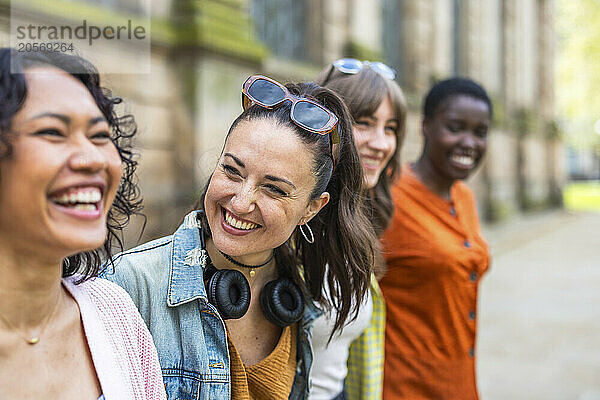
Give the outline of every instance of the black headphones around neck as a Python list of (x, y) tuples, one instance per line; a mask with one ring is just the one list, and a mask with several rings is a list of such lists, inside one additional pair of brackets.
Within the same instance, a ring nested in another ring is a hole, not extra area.
[[(249, 283), (246, 278), (241, 272), (231, 269), (217, 269), (213, 264), (207, 252), (207, 257), (204, 272), (204, 280), (209, 302), (215, 306), (223, 319), (237, 319), (245, 315), (249, 307), (251, 296)], [(300, 288), (290, 278), (282, 277), (267, 283), (260, 292), (260, 303), (263, 314), (267, 320), (280, 327), (291, 325), (301, 319), (304, 311), (304, 297)], [(203, 224), (199, 226), (202, 250), (206, 251), (205, 244)]]

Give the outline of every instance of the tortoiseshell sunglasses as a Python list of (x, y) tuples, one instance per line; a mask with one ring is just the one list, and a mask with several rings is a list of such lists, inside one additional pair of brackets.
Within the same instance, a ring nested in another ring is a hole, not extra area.
[(339, 146), (340, 142), (337, 127), (338, 119), (336, 115), (322, 105), (315, 101), (305, 98), (292, 95), (285, 86), (276, 81), (261, 75), (255, 75), (248, 78), (243, 85), (242, 92), (242, 105), (245, 110), (253, 104), (269, 109), (274, 109), (289, 100), (291, 104), (290, 118), (298, 126), (310, 132), (321, 135), (329, 135), (330, 143), (330, 150), (334, 168), (339, 157)]

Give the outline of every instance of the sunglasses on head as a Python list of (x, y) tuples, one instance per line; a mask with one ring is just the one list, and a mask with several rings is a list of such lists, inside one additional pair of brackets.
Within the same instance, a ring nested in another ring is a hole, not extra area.
[(360, 60), (352, 58), (342, 58), (332, 63), (332, 68), (324, 82), (329, 80), (334, 68), (343, 73), (348, 74), (358, 74), (364, 67), (368, 67), (378, 73), (383, 77), (390, 80), (394, 80), (397, 72), (392, 68), (381, 62), (360, 61)]
[(315, 101), (291, 94), (286, 87), (276, 81), (261, 75), (255, 75), (248, 78), (243, 85), (242, 92), (242, 103), (244, 110), (248, 109), (252, 104), (256, 104), (264, 108), (273, 109), (280, 106), (286, 101), (291, 101), (290, 119), (298, 126), (310, 132), (321, 135), (328, 135), (330, 140), (330, 150), (334, 168), (339, 156), (339, 135), (336, 128), (338, 121), (338, 117), (322, 105)]

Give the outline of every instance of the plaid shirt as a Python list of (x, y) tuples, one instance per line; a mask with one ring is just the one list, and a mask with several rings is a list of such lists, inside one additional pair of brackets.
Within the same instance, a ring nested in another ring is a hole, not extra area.
[(350, 400), (379, 400), (382, 398), (384, 351), (385, 327), (385, 302), (378, 284), (376, 278), (372, 275), (371, 284), (371, 292), (373, 300), (373, 312), (369, 326), (365, 330), (350, 346), (348, 360), (347, 364), (348, 368), (348, 372), (345, 382), (345, 386)]

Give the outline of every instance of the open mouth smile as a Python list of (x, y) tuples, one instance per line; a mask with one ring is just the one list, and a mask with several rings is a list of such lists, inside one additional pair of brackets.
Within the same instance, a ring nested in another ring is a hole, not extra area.
[(233, 229), (236, 231), (242, 231), (245, 233), (257, 229), (261, 227), (261, 225), (243, 219), (236, 216), (221, 206), (223, 224), (226, 230)]
[(468, 156), (462, 156), (454, 155), (452, 156), (452, 160), (456, 163), (466, 167), (472, 167), (475, 161), (472, 157)]
[(87, 186), (85, 187), (78, 187), (72, 188), (50, 195), (49, 200), (61, 210), (72, 215), (80, 217), (98, 217), (101, 213), (102, 190), (98, 187), (92, 186)]
[(471, 150), (472, 151), (467, 151), (455, 152), (451, 154), (450, 159), (456, 166), (465, 169), (469, 169), (474, 167), (477, 163), (477, 159), (475, 151)]

